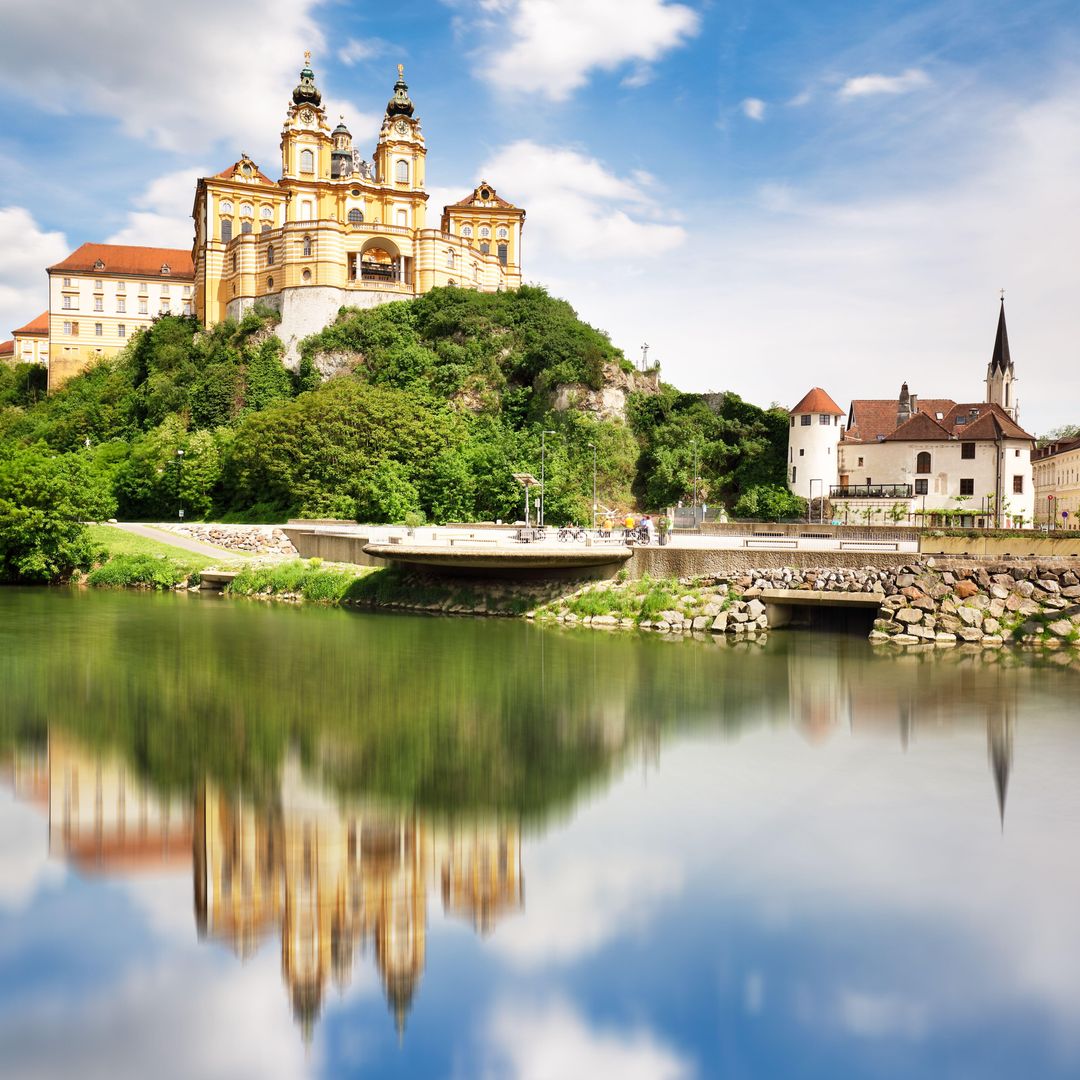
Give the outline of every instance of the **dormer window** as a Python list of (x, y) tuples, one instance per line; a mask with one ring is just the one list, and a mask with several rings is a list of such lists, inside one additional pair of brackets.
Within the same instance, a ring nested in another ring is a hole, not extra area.
[(489, 188), (485, 187), (480, 190), (480, 198), (485, 201), (490, 200), (492, 194)]
[(96, 271), (103, 271), (105, 268), (105, 264), (103, 260), (99, 259), (95, 261), (93, 269)]
[(165, 277), (171, 273), (171, 269), (168, 263), (163, 263), (160, 269), (160, 274)]

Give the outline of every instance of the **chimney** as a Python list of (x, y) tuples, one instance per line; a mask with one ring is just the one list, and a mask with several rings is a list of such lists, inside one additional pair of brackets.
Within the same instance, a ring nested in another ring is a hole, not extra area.
[(905, 423), (911, 416), (911, 400), (908, 385), (905, 381), (902, 385), (898, 401), (897, 420), (897, 428)]
[(918, 412), (918, 396), (915, 394), (910, 394), (910, 411), (912, 415)]

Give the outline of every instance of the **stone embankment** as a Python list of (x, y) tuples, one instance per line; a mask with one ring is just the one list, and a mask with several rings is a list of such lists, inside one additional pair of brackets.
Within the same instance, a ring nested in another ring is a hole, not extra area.
[(870, 637), (872, 641), (891, 641), (901, 644), (937, 644), (970, 643), (996, 646), (1004, 642), (1053, 645), (1080, 643), (1080, 578), (1075, 571), (1041, 564), (1028, 567), (1006, 564), (962, 569), (906, 568), (891, 581)]
[(736, 635), (757, 633), (769, 629), (767, 604), (760, 598), (767, 589), (880, 595), (880, 605), (869, 640), (903, 646), (976, 644), (989, 647), (1010, 644), (1080, 646), (1080, 571), (1050, 564), (1009, 564), (942, 568), (922, 563), (889, 569), (824, 568), (811, 570), (788, 568), (758, 568), (727, 580), (715, 578), (681, 579), (670, 603), (653, 612), (638, 583), (593, 583), (536, 611), (535, 617), (601, 628), (638, 628), (664, 633), (709, 632)]
[(160, 528), (184, 537), (231, 551), (268, 556), (296, 558), (297, 553), (290, 540), (280, 527), (272, 525), (238, 525), (203, 523), (183, 524), (161, 524)]

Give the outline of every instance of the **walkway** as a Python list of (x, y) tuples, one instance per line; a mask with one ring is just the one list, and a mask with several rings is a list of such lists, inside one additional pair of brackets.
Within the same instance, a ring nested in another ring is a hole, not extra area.
[(246, 557), (242, 553), (204, 543), (152, 526), (135, 523), (117, 522), (108, 524), (113, 527), (138, 536), (156, 541), (206, 557), (235, 559)]

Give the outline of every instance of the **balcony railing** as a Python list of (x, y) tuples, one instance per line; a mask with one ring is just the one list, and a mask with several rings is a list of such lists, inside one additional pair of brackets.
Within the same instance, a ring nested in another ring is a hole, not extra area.
[(843, 499), (882, 499), (899, 500), (910, 499), (914, 493), (911, 485), (900, 484), (870, 485), (864, 485), (830, 486), (829, 493), (830, 500)]

